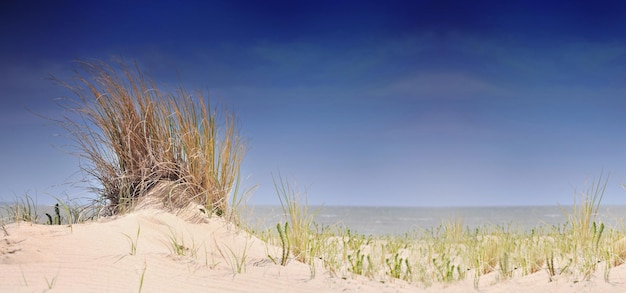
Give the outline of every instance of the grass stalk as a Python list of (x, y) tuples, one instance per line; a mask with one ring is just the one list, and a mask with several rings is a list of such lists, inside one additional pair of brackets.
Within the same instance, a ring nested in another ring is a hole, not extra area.
[(137, 250), (137, 246), (138, 240), (140, 233), (141, 229), (139, 224), (137, 230), (134, 241), (129, 235), (125, 234), (123, 234), (128, 240), (130, 246), (130, 250), (129, 254), (132, 255), (136, 255)]
[(199, 248), (195, 248), (195, 242), (194, 247), (190, 248), (185, 245), (184, 237), (178, 234), (175, 230), (170, 227), (169, 229), (170, 233), (168, 236), (169, 244), (169, 248), (171, 252), (175, 255), (180, 256), (185, 256), (189, 254), (190, 251), (192, 255), (196, 255), (194, 251)]
[(141, 293), (143, 287), (145, 275), (147, 268), (147, 264), (145, 260), (144, 259), (144, 264), (142, 272), (139, 283), (139, 287), (138, 292)]
[(247, 253), (248, 249), (248, 243), (247, 240), (240, 255), (233, 250), (230, 246), (225, 246), (229, 253), (225, 253), (215, 240), (215, 246), (222, 257), (231, 268), (234, 274), (240, 274), (246, 271), (246, 262), (248, 257)]

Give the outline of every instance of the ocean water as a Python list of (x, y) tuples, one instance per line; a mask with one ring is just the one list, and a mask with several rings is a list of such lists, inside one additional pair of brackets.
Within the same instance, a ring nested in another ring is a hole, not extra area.
[[(520, 231), (527, 231), (540, 225), (549, 226), (566, 224), (568, 215), (572, 210), (572, 206), (522, 206), (500, 207), (360, 207), (338, 206), (322, 206), (320, 207), (308, 207), (314, 213), (316, 223), (324, 225), (339, 225), (362, 234), (381, 235), (391, 234), (396, 235), (418, 230), (435, 228), (446, 222), (454, 222), (461, 221), (464, 227), (473, 228), (489, 225), (499, 225)], [(242, 218), (255, 229), (260, 229), (274, 227), (278, 222), (282, 222), (286, 219), (280, 206), (251, 206), (242, 211)], [(597, 219), (611, 227), (623, 228), (626, 215), (626, 206), (601, 206), (598, 212)]]
[[(309, 210), (314, 216), (317, 223), (325, 226), (334, 225), (341, 226), (362, 234), (370, 235), (399, 235), (405, 233), (439, 227), (443, 223), (461, 221), (464, 227), (473, 228), (489, 225), (498, 225), (521, 231), (527, 231), (540, 225), (545, 226), (561, 225), (566, 223), (568, 215), (572, 210), (572, 206), (522, 206), (500, 207), (369, 207), (347, 206), (310, 206)], [(257, 206), (247, 206), (241, 209), (242, 219), (250, 226), (255, 229), (260, 229), (274, 228), (277, 223), (284, 222), (286, 218), (280, 206)], [(611, 227), (626, 229), (626, 204), (615, 206), (601, 206), (598, 212), (597, 219)], [(53, 207), (49, 205), (38, 205), (37, 212), (40, 222), (47, 222), (46, 212), (53, 214)], [(6, 204), (0, 204), (0, 217), (6, 217)]]

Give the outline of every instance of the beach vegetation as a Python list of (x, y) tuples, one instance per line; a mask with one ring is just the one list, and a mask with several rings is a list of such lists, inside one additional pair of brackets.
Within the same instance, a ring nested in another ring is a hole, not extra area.
[[(356, 276), (363, 276), (383, 283), (401, 280), (423, 286), (430, 286), (436, 283), (453, 283), (472, 278), (475, 288), (480, 289), (483, 280), (504, 280), (544, 272), (550, 281), (565, 279), (575, 282), (588, 281), (596, 272), (601, 271), (606, 282), (611, 282), (611, 269), (626, 262), (626, 231), (606, 224), (597, 216), (607, 181), (596, 180), (583, 193), (576, 193), (576, 200), (573, 206), (563, 209), (567, 219), (563, 224), (549, 226), (537, 226), (527, 231), (515, 229), (512, 225), (488, 225), (471, 228), (465, 226), (461, 218), (443, 222), (440, 226), (431, 229), (410, 231), (399, 235), (365, 235), (339, 225), (325, 226), (316, 223), (314, 214), (307, 207), (306, 198), (286, 180), (277, 178), (275, 182), (285, 220), (276, 224), (274, 229), (256, 231), (256, 235), (265, 242), (277, 248), (267, 255), (275, 264), (286, 265), (289, 260), (300, 261), (310, 266), (312, 278), (316, 271), (316, 265), (321, 264), (330, 275), (346, 279)], [(98, 218), (86, 206), (57, 199), (53, 214), (47, 213), (47, 224), (70, 224)], [(6, 236), (10, 232), (4, 225), (6, 220), (34, 222), (38, 219), (36, 201), (29, 195), (13, 204), (4, 206), (3, 231)], [(236, 274), (245, 272), (248, 255), (248, 243), (242, 250), (216, 243), (215, 249)], [(196, 257), (199, 248), (193, 240), (190, 248), (182, 234), (169, 227), (168, 246), (173, 255)], [(129, 241), (131, 255), (136, 254), (141, 229), (138, 225), (135, 236), (124, 235)], [(209, 253), (205, 244), (205, 263), (207, 268), (215, 268), (218, 264), (214, 258), (209, 261)], [(52, 287), (56, 280), (52, 279), (48, 282)]]
[(55, 277), (50, 280), (49, 281), (47, 277), (45, 277), (45, 279), (47, 286), (48, 290), (52, 290), (55, 286), (57, 278)]
[(193, 95), (182, 87), (171, 90), (159, 87), (137, 63), (132, 66), (122, 61), (118, 62), (114, 66), (98, 61), (76, 61), (75, 78), (70, 82), (52, 78), (73, 93), (74, 98), (66, 99), (62, 105), (69, 113), (57, 122), (70, 133), (76, 145), (80, 158), (84, 160), (81, 169), (98, 183), (93, 188), (106, 202), (105, 214), (122, 213), (129, 210), (142, 198), (149, 195), (157, 197), (170, 207), (183, 207), (191, 203), (201, 204), (211, 214), (222, 215), (226, 212), (234, 183), (238, 177), (240, 164), (244, 153), (244, 142), (240, 136), (236, 116), (224, 108), (215, 108), (201, 92)]
[(59, 208), (59, 204), (57, 202), (54, 207), (55, 216), (54, 217), (54, 221), (52, 217), (49, 213), (44, 214), (47, 216), (48, 220), (48, 225), (61, 225), (61, 217)]
[(4, 237), (8, 237), (9, 235), (9, 234), (6, 228), (6, 224), (4, 219), (0, 219), (0, 227), (2, 230), (4, 234)]
[(21, 266), (20, 267), (20, 271), (22, 279), (22, 282), (23, 280), (25, 286), (28, 287), (29, 285), (26, 279), (26, 277), (23, 270)]
[(147, 270), (147, 264), (145, 260), (144, 261), (142, 272), (140, 277), (139, 284), (138, 292), (141, 293), (143, 287), (145, 276), (145, 274)]
[(288, 233), (288, 222), (284, 224), (283, 228), (282, 229), (280, 223), (277, 224), (277, 231), (278, 231), (281, 242), (282, 252), (280, 264), (284, 267), (286, 265), (289, 257), (291, 248), (290, 245)]
[(246, 272), (246, 263), (248, 259), (248, 254), (249, 244), (246, 238), (246, 242), (240, 252), (228, 245), (224, 245), (227, 251), (225, 252), (216, 241), (215, 246), (217, 250), (224, 260), (231, 268), (233, 274), (240, 274)]
[(56, 225), (68, 224), (70, 227), (74, 224), (82, 223), (97, 219), (99, 211), (102, 206), (96, 201), (92, 201), (88, 200), (87, 203), (82, 203), (80, 198), (71, 198), (68, 196), (65, 200), (52, 196), (57, 202), (54, 206), (55, 217)]
[(290, 251), (298, 261), (309, 263), (312, 258), (311, 252), (315, 251), (315, 246), (316, 242), (312, 241), (311, 236), (315, 235), (314, 230), (314, 214), (309, 210), (306, 197), (306, 194), (301, 193), (297, 188), (297, 184), (290, 184), (286, 180), (279, 176), (278, 179), (273, 178), (275, 187), (283, 213), (287, 218), (287, 223), (285, 224), (284, 235), (288, 244)]
[[(170, 233), (167, 235), (168, 243), (168, 247), (171, 253), (177, 256), (186, 256), (197, 257), (197, 253), (199, 249), (199, 247), (196, 243), (194, 239), (190, 240), (192, 241), (191, 246), (186, 245), (184, 236), (172, 227), (168, 227)], [(139, 234), (139, 229), (138, 231), (137, 238)]]
[(100, 206), (93, 202), (85, 203), (80, 203), (78, 199), (68, 199), (64, 201), (56, 197), (52, 196), (57, 202), (49, 208), (45, 206), (41, 206), (37, 204), (37, 200), (28, 194), (25, 194), (20, 197), (16, 197), (15, 202), (0, 205), (0, 216), (2, 223), (27, 222), (34, 224), (63, 225), (67, 224), (71, 228), (71, 224), (81, 223), (96, 219)]
[[(212, 252), (211, 254), (207, 248), (206, 243), (203, 243), (204, 250), (205, 256), (205, 267), (210, 268), (208, 269), (213, 269), (219, 265), (219, 262), (216, 261), (215, 256)], [(209, 255), (210, 257), (210, 262), (209, 259)]]
[(15, 196), (15, 202), (1, 206), (3, 216), (7, 218), (10, 222), (23, 222), (38, 223), (39, 218), (37, 201), (32, 197), (26, 193), (21, 196), (22, 197)]
[(130, 247), (130, 251), (129, 254), (131, 255), (135, 255), (137, 252), (137, 245), (141, 229), (140, 225), (138, 225), (137, 231), (134, 239), (129, 236), (130, 235), (124, 234), (123, 234), (127, 239), (129, 243)]
[(546, 271), (549, 280), (565, 277), (574, 282), (587, 281), (602, 265), (605, 281), (609, 281), (611, 268), (626, 262), (626, 232), (606, 225), (598, 219), (597, 214), (607, 182), (601, 177), (582, 193), (576, 193), (577, 199), (571, 209), (564, 209), (568, 220), (560, 225), (535, 227), (526, 231), (517, 229), (511, 225), (487, 225), (469, 229), (460, 218), (444, 222), (438, 227), (426, 230), (418, 230), (399, 235), (383, 235), (379, 236), (365, 235), (337, 226), (320, 227), (315, 221), (315, 217), (308, 210), (305, 199), (287, 181), (280, 178), (273, 181), (287, 221), (284, 225), (279, 223), (274, 230), (256, 232), (267, 243), (283, 247), (283, 259), (290, 248), (296, 260), (309, 264), (311, 259), (320, 259), (329, 273), (342, 278), (360, 275), (383, 282), (388, 282), (397, 279), (429, 286), (435, 283), (449, 283), (461, 281), (471, 276), (475, 288), (479, 289), (482, 280), (487, 276), (499, 281)]
[(47, 290), (45, 291), (54, 289), (54, 288), (56, 284), (59, 272), (57, 272), (57, 273), (53, 278), (49, 279), (47, 278), (49, 277), (44, 277), (45, 281), (46, 281), (47, 289)]

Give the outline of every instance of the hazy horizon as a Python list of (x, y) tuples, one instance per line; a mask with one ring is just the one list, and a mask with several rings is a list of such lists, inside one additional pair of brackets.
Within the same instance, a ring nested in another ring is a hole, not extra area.
[(0, 160), (0, 202), (25, 194), (41, 197), (85, 196), (84, 192), (69, 183), (82, 180), (71, 144), (64, 131), (36, 115), (59, 118), (64, 114), (54, 100), (72, 95), (46, 78), (53, 74), (65, 81), (72, 77), (72, 59), (123, 59), (150, 70), (156, 81), (166, 88), (182, 83), (189, 91), (204, 90), (215, 101), (226, 105), (238, 114), (242, 132), (250, 147), (242, 165), (243, 186), (259, 185), (249, 202), (253, 204), (278, 204), (271, 178), (279, 174), (308, 191), (309, 204), (383, 206), (506, 206), (571, 204), (588, 182), (610, 174), (603, 205), (626, 205), (626, 140), (626, 4), (605, 3), (535, 2), (510, 3), (391, 1), (279, 1), (245, 2), (235, 1), (143, 2), (16, 1), (0, 4), (0, 35), (4, 41), (0, 49)]
[[(346, 228), (358, 233), (377, 235), (387, 235), (392, 234), (403, 235), (414, 232), (421, 232), (439, 228), (450, 223), (462, 223), (463, 229), (472, 229), (490, 227), (501, 227), (511, 231), (528, 232), (534, 229), (554, 229), (568, 224), (568, 220), (572, 213), (572, 206), (553, 206), (521, 206), (499, 207), (412, 207), (318, 206), (309, 206), (310, 214), (318, 227), (329, 227)], [(257, 205), (238, 209), (238, 215), (248, 229), (259, 230), (274, 230), (276, 224), (288, 219), (288, 215), (284, 215), (280, 205)], [(596, 217), (597, 221), (602, 223), (610, 228), (622, 229), (625, 223), (626, 205), (606, 205), (599, 208)], [(53, 214), (53, 205), (38, 205), (35, 210), (40, 224), (47, 221), (46, 213)], [(0, 219), (8, 213), (0, 202)], [(61, 209), (62, 217), (66, 217), (65, 211)]]

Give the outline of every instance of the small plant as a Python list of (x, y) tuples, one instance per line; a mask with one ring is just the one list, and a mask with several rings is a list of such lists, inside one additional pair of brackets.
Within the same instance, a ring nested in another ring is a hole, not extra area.
[(280, 223), (277, 224), (277, 228), (280, 238), (282, 245), (282, 255), (280, 264), (284, 266), (286, 265), (290, 254), (290, 248), (291, 250), (290, 243), (288, 233), (288, 223), (289, 222), (285, 223), (283, 230), (281, 227)]
[(213, 254), (211, 254), (211, 261), (209, 264), (209, 252), (208, 252), (206, 247), (206, 243), (203, 243), (205, 256), (205, 266), (211, 269), (214, 269), (219, 263), (215, 261)]
[(23, 270), (22, 271), (22, 267), (20, 265), (20, 270), (22, 278), (23, 281), (26, 287), (30, 286), (29, 285), (27, 281)]
[(600, 225), (601, 226), (597, 227), (595, 220), (592, 225), (592, 243), (594, 244), (594, 248), (597, 249), (599, 248), (600, 237), (601, 238), (604, 231), (605, 226), (604, 223), (600, 223)]
[(0, 226), (2, 229), (5, 237), (9, 236), (9, 234), (5, 226), (5, 223), (3, 219), (1, 220), (0, 221)]
[(257, 186), (252, 187), (244, 190), (240, 192), (241, 186), (241, 180), (240, 173), (238, 173), (234, 183), (234, 188), (231, 196), (226, 215), (227, 220), (232, 223), (239, 227), (245, 228), (245, 223), (241, 220), (240, 213), (241, 208), (246, 206), (248, 199)]
[(127, 237), (130, 247), (130, 255), (136, 255), (137, 245), (138, 240), (140, 233), (140, 225), (138, 225), (136, 236), (134, 240), (129, 236), (126, 234), (122, 234)]
[(501, 256), (498, 261), (498, 266), (500, 270), (500, 276), (504, 279), (509, 279), (512, 277), (514, 269), (511, 265), (511, 260), (510, 253), (506, 251), (501, 255)]
[(198, 249), (196, 248), (195, 247), (192, 251), (189, 247), (186, 247), (184, 242), (184, 238), (182, 235), (178, 235), (171, 227), (169, 228), (170, 232), (170, 233), (168, 237), (170, 251), (174, 254), (178, 256), (186, 256), (190, 251), (194, 255), (193, 251)]
[(610, 272), (612, 267), (611, 258), (610, 252), (607, 251), (605, 255), (606, 256), (605, 261), (605, 267), (604, 271), (603, 278), (606, 283), (609, 283), (610, 279)]
[(57, 271), (57, 276), (54, 277), (50, 280), (49, 281), (47, 277), (44, 277), (45, 280), (47, 284), (48, 290), (51, 290), (55, 287), (58, 275), (58, 273)]
[[(350, 265), (348, 269), (351, 272), (358, 275), (363, 275), (365, 270), (364, 269), (364, 263), (365, 257), (366, 256), (361, 253), (361, 249), (357, 249), (354, 255), (348, 255), (347, 257)], [(370, 260), (369, 255), (368, 256), (368, 260)]]
[(295, 259), (305, 263), (310, 263), (314, 257), (308, 254), (315, 249), (310, 246), (314, 244), (312, 241), (314, 221), (313, 215), (309, 213), (306, 198), (303, 199), (300, 193), (288, 183), (279, 176), (279, 180), (274, 179), (274, 185), (280, 201), (283, 213), (288, 219), (290, 229), (288, 234), (290, 251), (293, 253)]
[(139, 287), (138, 292), (141, 293), (143, 287), (145, 274), (147, 269), (147, 264), (145, 260), (144, 259), (144, 264), (142, 272), (140, 279)]
[(60, 214), (59, 208), (62, 207), (64, 212), (67, 217), (66, 221), (69, 226), (72, 227), (72, 225), (80, 222), (80, 208), (75, 206), (71, 206), (71, 202), (64, 202), (58, 199), (57, 200), (57, 204), (55, 204), (55, 213), (57, 218), (58, 216), (58, 225), (62, 225), (62, 218)]
[(457, 279), (462, 279), (464, 276), (464, 272), (462, 271), (460, 266), (454, 264), (450, 258), (444, 253), (437, 258), (432, 258), (432, 263), (437, 273), (437, 280), (441, 282), (449, 282), (453, 281)]
[(411, 267), (409, 263), (408, 259), (404, 259), (399, 256), (399, 253), (395, 253), (392, 258), (386, 258), (385, 262), (386, 262), (388, 269), (388, 275), (394, 278), (399, 279), (403, 279), (408, 281), (411, 274)]
[(60, 225), (67, 224), (73, 230), (73, 224), (82, 223), (89, 220), (92, 220), (98, 217), (98, 214), (101, 208), (101, 203), (96, 201), (86, 204), (81, 204), (74, 202), (78, 199), (70, 199), (69, 197), (65, 200), (61, 200), (61, 199), (53, 196), (57, 202), (53, 207), (54, 209), (54, 215), (47, 213), (45, 213), (48, 225)]
[(54, 207), (55, 216), (53, 221), (53, 219), (52, 216), (48, 213), (44, 214), (47, 216), (49, 225), (61, 225), (61, 217), (59, 207), (59, 203), (56, 203)]
[(16, 199), (14, 203), (3, 208), (6, 213), (8, 218), (15, 222), (21, 221), (25, 222), (38, 223), (37, 203), (29, 194), (24, 194), (20, 199), (16, 195)]
[(546, 269), (549, 276), (549, 281), (551, 282), (555, 276), (563, 274), (563, 273), (568, 271), (573, 262), (573, 259), (571, 258), (568, 259), (566, 264), (560, 268), (557, 268), (554, 255), (555, 254), (551, 253), (550, 254), (546, 259)]
[(216, 248), (220, 254), (229, 265), (232, 269), (233, 273), (238, 274), (245, 272), (246, 268), (247, 254), (248, 247), (248, 243), (246, 242), (240, 256), (229, 246), (225, 246), (229, 253), (225, 253), (215, 241)]

